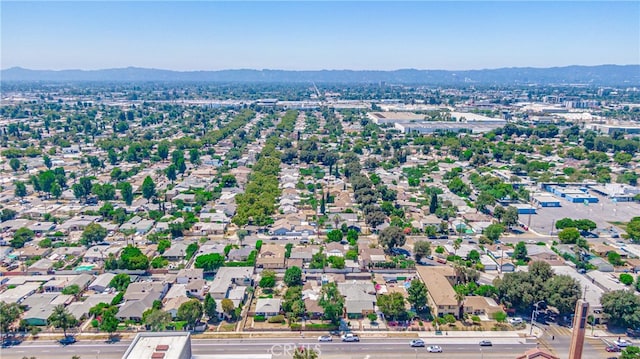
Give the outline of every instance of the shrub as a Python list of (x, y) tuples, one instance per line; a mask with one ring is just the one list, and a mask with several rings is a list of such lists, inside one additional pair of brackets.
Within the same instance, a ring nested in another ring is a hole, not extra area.
[(302, 324), (298, 323), (291, 323), (290, 326), (291, 330), (294, 331), (298, 331), (302, 329)]
[(330, 323), (319, 323), (317, 324), (307, 324), (306, 326), (306, 330), (316, 331), (335, 330), (339, 327), (338, 326)]
[(631, 285), (634, 281), (634, 279), (632, 275), (626, 273), (622, 273), (619, 277), (621, 283), (628, 286), (629, 285)]
[(266, 320), (265, 316), (261, 315), (258, 315), (254, 316), (254, 321), (257, 322), (264, 322)]
[(269, 323), (283, 323), (285, 322), (285, 318), (284, 315), (275, 315), (277, 316), (270, 317), (268, 320)]

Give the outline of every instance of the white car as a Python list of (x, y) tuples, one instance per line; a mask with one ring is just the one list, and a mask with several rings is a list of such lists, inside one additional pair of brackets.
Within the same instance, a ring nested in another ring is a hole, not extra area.
[(624, 339), (619, 339), (615, 341), (614, 340), (614, 344), (618, 346), (619, 347), (623, 348), (628, 346), (632, 344), (632, 343)]
[(329, 335), (322, 335), (324, 336), (319, 336), (318, 339), (319, 342), (332, 342), (332, 337)]
[(345, 342), (359, 342), (360, 340), (358, 336), (354, 334), (350, 333), (349, 333), (342, 335), (342, 341)]
[(431, 353), (439, 353), (443, 352), (442, 348), (440, 346), (434, 345), (433, 346), (429, 346), (427, 347), (427, 351)]

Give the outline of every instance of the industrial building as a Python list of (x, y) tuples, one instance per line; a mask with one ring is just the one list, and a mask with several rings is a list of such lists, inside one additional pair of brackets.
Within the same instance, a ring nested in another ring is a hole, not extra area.
[(541, 207), (561, 207), (561, 205), (560, 201), (556, 197), (544, 194), (539, 194), (541, 195), (536, 195), (532, 197), (533, 202)]
[(604, 196), (616, 202), (630, 202), (634, 200), (634, 197), (640, 194), (640, 188), (624, 184), (615, 184), (611, 183), (609, 184), (593, 186), (589, 189), (600, 195)]
[(568, 187), (557, 185), (545, 185), (544, 189), (548, 191), (561, 198), (563, 198), (572, 203), (583, 203), (587, 204), (599, 202), (598, 198), (588, 194), (588, 188), (584, 187)]

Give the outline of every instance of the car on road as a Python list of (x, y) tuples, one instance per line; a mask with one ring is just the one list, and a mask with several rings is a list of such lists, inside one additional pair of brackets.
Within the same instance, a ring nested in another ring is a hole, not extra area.
[(492, 342), (488, 340), (483, 340), (479, 342), (479, 345), (482, 346), (492, 346)]
[(319, 336), (318, 339), (319, 342), (332, 342), (332, 337), (329, 335), (321, 335), (323, 336)]
[(352, 333), (346, 333), (348, 334), (344, 334), (341, 339), (342, 339), (343, 342), (359, 342), (360, 340), (358, 336)]
[(335, 336), (340, 336), (340, 331), (338, 330), (333, 330), (329, 332), (330, 335)]
[(617, 346), (622, 348), (631, 345), (631, 342), (628, 341), (624, 339), (619, 339), (613, 342)]
[(621, 350), (621, 348), (619, 346), (615, 345), (608, 345), (605, 350), (608, 352), (620, 352)]
[(59, 343), (63, 345), (64, 346), (72, 344), (76, 342), (77, 341), (75, 337), (71, 336), (65, 336), (64, 338), (59, 340)]
[(427, 347), (427, 351), (431, 353), (442, 353), (442, 348), (440, 346), (434, 345), (432, 346)]
[(15, 338), (5, 338), (2, 342), (1, 348), (6, 348), (19, 345), (21, 342), (19, 339)]
[(421, 339), (415, 339), (411, 341), (410, 344), (411, 347), (424, 347), (425, 345), (424, 341)]

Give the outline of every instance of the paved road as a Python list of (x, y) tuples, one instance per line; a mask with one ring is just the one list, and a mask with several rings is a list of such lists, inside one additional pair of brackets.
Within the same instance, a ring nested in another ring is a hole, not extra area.
[[(408, 339), (373, 339), (363, 338), (360, 343), (343, 343), (339, 341), (328, 343), (319, 343), (314, 339), (287, 339), (216, 340), (212, 339), (198, 340), (192, 340), (192, 351), (194, 355), (227, 355), (234, 354), (248, 357), (251, 354), (272, 354), (274, 359), (288, 358), (295, 347), (306, 346), (319, 350), (322, 358), (367, 359), (386, 358), (426, 358), (433, 354), (428, 353), (425, 348), (410, 348)], [(82, 341), (66, 347), (62, 347), (53, 341), (38, 341), (36, 342), (26, 342), (16, 347), (1, 350), (0, 356), (4, 359), (21, 359), (25, 356), (30, 357), (34, 356), (38, 359), (69, 359), (74, 355), (79, 355), (81, 359), (120, 359), (131, 341), (126, 341), (110, 344), (98, 341)], [(535, 347), (533, 343), (527, 344), (515, 339), (495, 339), (493, 347), (479, 347), (476, 340), (465, 340), (461, 338), (438, 338), (428, 340), (426, 345), (435, 344), (441, 345), (448, 358), (512, 358), (530, 348)]]

